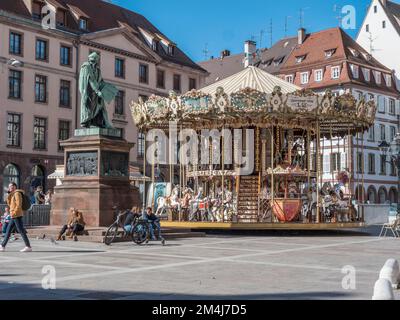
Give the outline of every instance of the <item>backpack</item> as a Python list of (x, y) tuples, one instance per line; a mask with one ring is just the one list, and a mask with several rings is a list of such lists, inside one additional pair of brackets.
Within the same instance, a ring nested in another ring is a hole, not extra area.
[(25, 211), (29, 210), (31, 207), (31, 202), (28, 196), (21, 192), (20, 193), (22, 197), (22, 210)]

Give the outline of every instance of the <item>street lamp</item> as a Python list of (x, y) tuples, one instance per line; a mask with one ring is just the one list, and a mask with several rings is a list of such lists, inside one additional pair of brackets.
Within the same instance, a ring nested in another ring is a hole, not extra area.
[(385, 158), (389, 155), (391, 159), (390, 160), (392, 161), (386, 161), (389, 163), (394, 164), (397, 168), (398, 179), (397, 198), (397, 216), (400, 217), (400, 203), (399, 199), (400, 189), (400, 133), (397, 133), (393, 141), (389, 144), (388, 142), (384, 141), (379, 145), (379, 148), (382, 154)]

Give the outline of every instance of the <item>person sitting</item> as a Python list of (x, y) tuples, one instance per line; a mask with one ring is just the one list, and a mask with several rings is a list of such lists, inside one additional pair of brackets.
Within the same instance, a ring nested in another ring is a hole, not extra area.
[(73, 241), (78, 241), (77, 234), (84, 231), (85, 226), (86, 224), (83, 217), (83, 214), (79, 211), (73, 208), (71, 208), (70, 213), (70, 217), (66, 225), (64, 225), (58, 236), (57, 240), (65, 240), (65, 233), (69, 234), (69, 238), (75, 240)]
[(165, 240), (162, 236), (161, 231), (160, 219), (154, 214), (152, 208), (150, 207), (148, 207), (144, 216), (145, 220), (149, 222), (149, 226), (150, 230), (151, 240), (155, 241), (156, 239), (154, 232), (154, 228), (155, 226), (158, 230), (158, 232), (157, 239), (161, 241), (164, 246), (165, 244)]
[(140, 208), (136, 206), (131, 209), (132, 210), (127, 212), (124, 223), (124, 229), (127, 234), (130, 234), (132, 231), (133, 225), (136, 219), (139, 219), (141, 216), (140, 211), (141, 213), (141, 209)]

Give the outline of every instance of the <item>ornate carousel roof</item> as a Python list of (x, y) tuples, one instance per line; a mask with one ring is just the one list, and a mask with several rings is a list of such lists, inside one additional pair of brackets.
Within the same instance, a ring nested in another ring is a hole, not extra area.
[(328, 90), (323, 96), (307, 90), (301, 90), (295, 86), (271, 75), (255, 67), (250, 67), (235, 75), (205, 88), (198, 90), (193, 90), (181, 96), (171, 92), (169, 97), (152, 96), (145, 102), (140, 99), (138, 103), (131, 103), (132, 116), (135, 123), (140, 129), (145, 130), (153, 128), (163, 129), (168, 127), (171, 122), (175, 122), (184, 127), (196, 129), (231, 128), (238, 128), (255, 126), (262, 127), (280, 126), (287, 128), (298, 128), (309, 129), (314, 132), (318, 126), (321, 130), (321, 134), (325, 136), (353, 134), (367, 130), (375, 121), (376, 107), (373, 101), (357, 100), (350, 94), (336, 96)]
[(261, 92), (272, 93), (277, 85), (281, 88), (281, 92), (285, 94), (300, 90), (301, 88), (285, 81), (262, 70), (256, 67), (250, 66), (249, 67), (234, 75), (201, 89), (201, 92), (214, 96), (218, 92), (218, 88), (220, 87), (224, 88), (224, 92), (229, 95), (240, 91), (246, 88), (250, 88)]

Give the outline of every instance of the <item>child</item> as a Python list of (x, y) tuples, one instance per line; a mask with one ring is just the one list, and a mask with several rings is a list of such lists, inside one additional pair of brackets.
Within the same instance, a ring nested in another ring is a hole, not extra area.
[[(7, 230), (7, 228), (11, 220), (11, 216), (9, 207), (7, 206), (6, 205), (5, 211), (2, 217), (1, 218), (2, 230), (1, 228), (2, 234), (4, 236)], [(15, 237), (13, 233), (11, 240), (14, 241), (17, 239)]]

